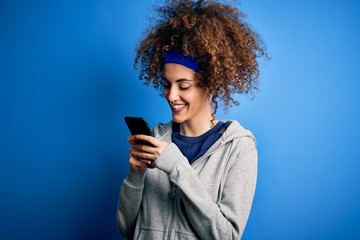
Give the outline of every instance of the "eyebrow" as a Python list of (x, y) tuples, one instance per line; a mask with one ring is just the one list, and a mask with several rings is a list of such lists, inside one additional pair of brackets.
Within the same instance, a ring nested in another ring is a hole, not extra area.
[[(179, 78), (181, 79), (177, 79), (175, 82), (177, 83), (182, 82), (190, 82), (194, 81), (194, 80), (183, 78)], [(162, 79), (167, 81), (170, 82), (169, 80), (164, 77), (162, 77)]]

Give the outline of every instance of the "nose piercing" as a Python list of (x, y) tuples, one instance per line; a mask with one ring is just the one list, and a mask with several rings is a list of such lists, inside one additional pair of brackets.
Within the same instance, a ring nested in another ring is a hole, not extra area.
[(174, 104), (174, 103), (175, 102), (171, 101), (169, 102), (172, 107)]

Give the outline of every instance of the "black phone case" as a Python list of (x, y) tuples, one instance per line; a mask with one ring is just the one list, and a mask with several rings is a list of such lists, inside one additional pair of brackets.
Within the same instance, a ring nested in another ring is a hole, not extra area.
[[(125, 116), (125, 121), (129, 129), (131, 134), (134, 135), (141, 134), (145, 135), (152, 136), (152, 133), (148, 124), (144, 118), (138, 117), (131, 117), (127, 116), (126, 118)], [(152, 146), (149, 142), (143, 141), (138, 141), (139, 144), (145, 145)]]

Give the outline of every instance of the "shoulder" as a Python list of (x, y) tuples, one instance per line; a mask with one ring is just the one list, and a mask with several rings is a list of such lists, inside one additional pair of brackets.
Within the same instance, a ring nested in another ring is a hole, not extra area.
[(223, 122), (229, 123), (229, 125), (223, 135), (223, 139), (225, 140), (226, 139), (231, 140), (229, 139), (248, 138), (255, 142), (256, 140), (254, 134), (249, 130), (242, 126), (238, 121), (234, 120), (227, 120)]
[(231, 156), (229, 160), (229, 164), (231, 168), (238, 169), (242, 172), (245, 169), (251, 170), (256, 176), (258, 157), (256, 142), (255, 138), (252, 132), (244, 127), (238, 122), (234, 120), (229, 120), (230, 124), (225, 132), (223, 136), (225, 143), (228, 147), (228, 149), (231, 154)]
[(237, 146), (238, 150), (245, 151), (252, 149), (256, 149), (256, 139), (253, 133), (249, 130), (242, 126), (238, 121), (234, 120), (227, 120), (223, 122), (227, 122), (230, 123), (226, 130), (223, 134), (222, 137), (222, 141), (227, 142), (231, 142), (235, 145)]

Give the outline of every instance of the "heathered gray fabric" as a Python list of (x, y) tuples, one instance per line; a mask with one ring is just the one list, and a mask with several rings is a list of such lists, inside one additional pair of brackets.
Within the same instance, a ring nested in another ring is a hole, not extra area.
[(156, 169), (149, 169), (139, 173), (131, 170), (121, 187), (117, 213), (117, 224), (122, 234), (129, 239), (214, 239), (221, 240), (241, 238), (249, 215), (255, 190), (257, 175), (257, 153), (255, 140), (251, 132), (245, 129), (236, 121), (231, 121), (231, 123), (220, 139), (200, 158), (190, 165), (175, 144), (171, 142), (171, 122), (167, 124), (158, 124), (154, 129), (155, 137), (159, 139), (170, 143), (155, 162)]

